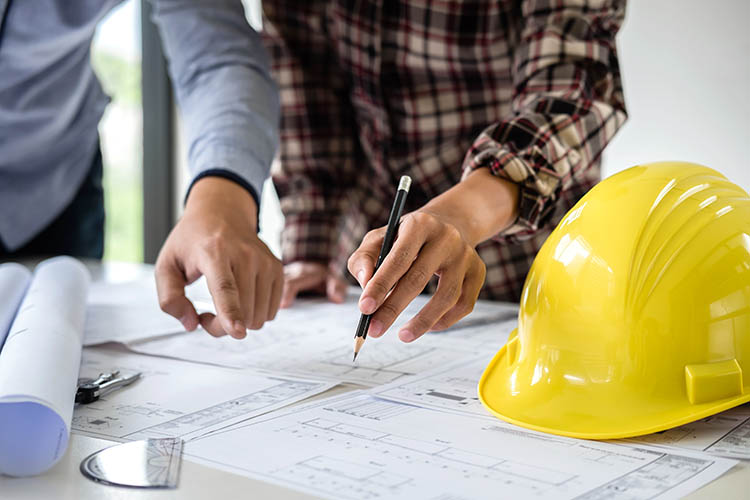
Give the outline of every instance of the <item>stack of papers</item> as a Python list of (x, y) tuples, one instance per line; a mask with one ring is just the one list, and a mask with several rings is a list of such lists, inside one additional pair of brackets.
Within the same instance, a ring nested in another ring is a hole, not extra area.
[[(326, 498), (387, 498), (456, 500), (507, 497), (518, 498), (679, 498), (720, 476), (740, 460), (750, 458), (750, 405), (663, 433), (615, 442), (593, 442), (555, 436), (519, 428), (491, 416), (477, 398), (476, 384), (485, 367), (516, 325), (517, 305), (479, 302), (473, 313), (445, 333), (430, 333), (412, 344), (401, 343), (394, 332), (424, 305), (429, 297), (419, 296), (384, 337), (367, 341), (355, 365), (351, 362), (352, 336), (359, 318), (357, 289), (351, 290), (345, 304), (339, 305), (316, 299), (300, 300), (290, 309), (280, 311), (276, 319), (244, 339), (214, 338), (201, 331), (187, 333), (157, 309), (154, 290), (141, 283), (90, 295), (90, 316), (101, 316), (87, 328), (89, 343), (120, 341), (130, 352), (86, 348), (80, 374), (93, 376), (105, 370), (142, 371), (144, 376), (132, 386), (75, 410), (73, 432), (119, 441), (152, 437), (181, 437), (187, 440), (186, 459)], [(281, 409), (344, 381), (368, 388), (289, 409)], [(199, 304), (211, 308), (206, 286), (192, 291)], [(97, 303), (119, 308), (129, 303), (130, 312), (91, 311)], [(121, 317), (123, 323), (107, 330), (109, 324)]]

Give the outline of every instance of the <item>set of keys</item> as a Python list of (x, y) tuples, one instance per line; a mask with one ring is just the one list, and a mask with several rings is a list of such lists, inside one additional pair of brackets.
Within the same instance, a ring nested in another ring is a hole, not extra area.
[(101, 373), (95, 380), (86, 379), (80, 380), (76, 391), (75, 400), (75, 404), (88, 404), (96, 401), (101, 397), (116, 390), (127, 386), (140, 378), (142, 372), (135, 372), (131, 374), (121, 376), (119, 369), (111, 372)]

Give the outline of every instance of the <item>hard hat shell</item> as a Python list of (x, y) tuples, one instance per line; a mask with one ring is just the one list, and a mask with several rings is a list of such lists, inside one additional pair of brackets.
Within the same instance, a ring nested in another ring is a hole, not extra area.
[(621, 438), (660, 431), (702, 418), (750, 401), (750, 195), (719, 173), (701, 165), (676, 162), (664, 162), (630, 168), (599, 183), (568, 212), (539, 251), (527, 277), (521, 297), (518, 328), (486, 368), (478, 387), (480, 400), (496, 416), (523, 427), (573, 437), (593, 439)]

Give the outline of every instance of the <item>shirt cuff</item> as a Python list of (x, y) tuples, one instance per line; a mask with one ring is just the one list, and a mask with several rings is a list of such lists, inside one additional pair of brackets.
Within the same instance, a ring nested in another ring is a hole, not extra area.
[(337, 232), (339, 224), (339, 218), (330, 214), (310, 212), (286, 215), (284, 229), (282, 233), (282, 255), (284, 264), (301, 261), (310, 262), (317, 262), (328, 265), (335, 257), (337, 242)]
[[(525, 152), (530, 158), (524, 158), (512, 147), (498, 147), (494, 141), (483, 141), (481, 137), (470, 150), (464, 163), (463, 178), (478, 168), (488, 168), (492, 174), (515, 183), (519, 186), (518, 214), (515, 221), (496, 235), (496, 238), (512, 237), (514, 239), (524, 239), (532, 236), (549, 221), (556, 208), (557, 193), (561, 186), (560, 178), (548, 172), (547, 161), (540, 151)], [(577, 152), (571, 150), (567, 160), (577, 164), (580, 159)]]
[(193, 186), (200, 180), (207, 177), (220, 177), (234, 182), (244, 188), (252, 197), (256, 205), (256, 212), (257, 216), (256, 223), (256, 232), (259, 231), (260, 199), (259, 194), (254, 187), (239, 175), (229, 170), (216, 168), (205, 170), (196, 175), (188, 188), (182, 204), (186, 203)]
[(220, 177), (235, 182), (245, 189), (252, 197), (258, 209), (260, 208), (260, 200), (259, 195), (253, 186), (250, 185), (247, 181), (237, 174), (229, 170), (223, 169), (209, 169), (199, 173), (192, 181), (185, 196), (184, 202), (186, 202), (189, 194), (196, 182), (201, 179), (207, 177)]

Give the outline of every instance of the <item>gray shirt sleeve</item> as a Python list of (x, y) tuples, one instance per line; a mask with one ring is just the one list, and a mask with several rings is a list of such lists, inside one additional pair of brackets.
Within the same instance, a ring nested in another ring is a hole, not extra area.
[(277, 89), (269, 73), (269, 61), (259, 35), (247, 24), (241, 0), (151, 0), (154, 10), (153, 19), (159, 28), (187, 137), (189, 167), (194, 180), (209, 173), (221, 172), (253, 189), (257, 201), (268, 173), (278, 142), (279, 99)]

